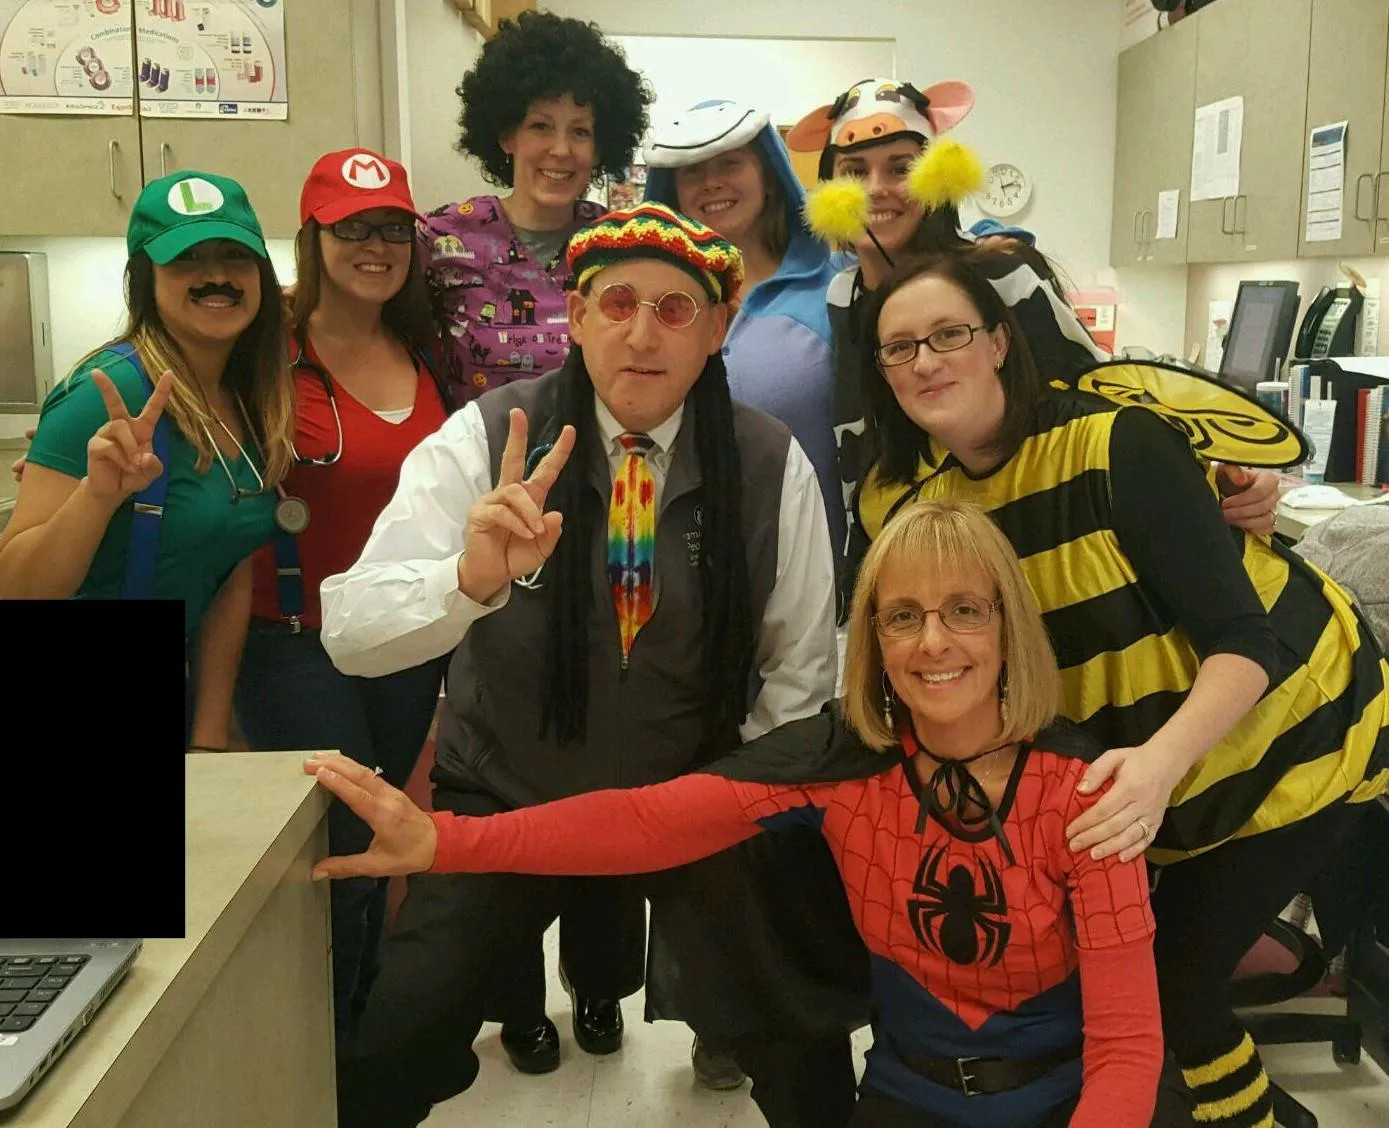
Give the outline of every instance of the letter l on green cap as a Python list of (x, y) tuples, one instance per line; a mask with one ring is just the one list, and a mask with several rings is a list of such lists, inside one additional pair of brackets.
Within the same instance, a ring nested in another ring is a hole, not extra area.
[(154, 180), (145, 187), (135, 203), (127, 231), (127, 248), (130, 256), (142, 250), (157, 264), (165, 265), (196, 244), (215, 239), (233, 240), (247, 247), (263, 258), (268, 258), (262, 229), (242, 186), (230, 178), (204, 172), (185, 170)]

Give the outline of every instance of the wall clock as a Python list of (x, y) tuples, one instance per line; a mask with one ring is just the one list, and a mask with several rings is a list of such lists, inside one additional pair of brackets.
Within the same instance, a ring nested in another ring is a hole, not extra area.
[(978, 201), (980, 209), (998, 218), (1013, 216), (1022, 210), (1029, 201), (1033, 188), (1031, 179), (1013, 163), (994, 163), (986, 172), (985, 189)]

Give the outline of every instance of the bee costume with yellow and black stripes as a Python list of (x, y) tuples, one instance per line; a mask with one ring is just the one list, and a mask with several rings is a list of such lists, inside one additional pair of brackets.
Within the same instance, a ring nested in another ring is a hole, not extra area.
[[(936, 470), (923, 458), (919, 484), (881, 487), (872, 471), (859, 494), (859, 517), (869, 537), (876, 537), (888, 515), (910, 499), (947, 498), (972, 501), (992, 511), (1022, 559), (1023, 570), (1045, 616), (1062, 671), (1062, 713), (1110, 748), (1141, 745), (1177, 710), (1194, 680), (1201, 661), (1183, 629), (1172, 622), (1140, 580), (1113, 533), (1108, 475), (1111, 431), (1120, 409), (1113, 401), (1060, 392), (1043, 398), (1035, 430), (1001, 469), (982, 480), (972, 480), (958, 463), (940, 451)], [(1243, 565), (1259, 596), (1284, 655), (1263, 700), (1180, 782), (1149, 856), (1155, 863), (1173, 862), (1226, 841), (1287, 825), (1341, 799), (1364, 803), (1389, 788), (1389, 667), (1346, 591), (1283, 545), (1247, 533), (1243, 536)]]
[[(1242, 955), (1287, 901), (1338, 846), (1365, 802), (1389, 789), (1389, 669), (1366, 622), (1342, 587), (1282, 545), (1226, 527), (1208, 537), (1212, 573), (1240, 574), (1222, 538), (1234, 538), (1258, 603), (1237, 592), (1249, 608), (1263, 608), (1275, 644), (1256, 657), (1271, 676), (1264, 698), (1180, 781), (1148, 857), (1163, 867), (1153, 900), (1158, 922), (1156, 949), (1165, 1037), (1182, 1068), (1201, 1124), (1272, 1128), (1269, 1084), (1252, 1042), (1226, 1001), (1225, 984)], [(1171, 369), (1107, 364), (1042, 397), (1033, 426), (1015, 453), (991, 473), (973, 478), (942, 447), (930, 443), (910, 484), (885, 484), (870, 470), (858, 494), (858, 519), (873, 538), (898, 509), (918, 498), (968, 500), (987, 508), (1013, 544), (1047, 624), (1062, 672), (1062, 713), (1110, 748), (1141, 746), (1181, 707), (1200, 667), (1199, 623), (1179, 626), (1167, 593), (1145, 580), (1119, 542), (1122, 528), (1133, 546), (1136, 525), (1173, 554), (1181, 552), (1182, 531), (1149, 514), (1119, 513), (1112, 474), (1116, 455), (1134, 478), (1125, 440), (1144, 433), (1144, 457), (1165, 452), (1166, 462), (1153, 459), (1154, 489), (1164, 488), (1163, 474), (1195, 486), (1183, 495), (1194, 511), (1215, 491), (1213, 470), (1189, 460), (1191, 452), (1244, 464), (1292, 463), (1306, 455), (1300, 435), (1240, 395)], [(1206, 513), (1207, 533), (1219, 518)]]

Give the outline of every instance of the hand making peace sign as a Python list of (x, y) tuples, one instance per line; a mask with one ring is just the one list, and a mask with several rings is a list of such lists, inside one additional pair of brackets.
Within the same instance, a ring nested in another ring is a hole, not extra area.
[(528, 424), (524, 411), (514, 407), (509, 414), (509, 429), (496, 488), (479, 498), (469, 511), (465, 529), (465, 549), (459, 565), (460, 590), (477, 602), (487, 602), (510, 581), (534, 573), (552, 554), (561, 532), (562, 514), (544, 511), (546, 498), (574, 448), (575, 430), (565, 425), (550, 451), (542, 458), (529, 477), (525, 476)]
[(171, 395), (174, 378), (172, 371), (164, 371), (139, 416), (132, 418), (123, 399), (110, 379), (100, 369), (93, 369), (92, 376), (105, 404), (108, 420), (88, 442), (87, 488), (98, 497), (118, 501), (143, 490), (158, 478), (164, 468), (152, 447), (155, 428)]

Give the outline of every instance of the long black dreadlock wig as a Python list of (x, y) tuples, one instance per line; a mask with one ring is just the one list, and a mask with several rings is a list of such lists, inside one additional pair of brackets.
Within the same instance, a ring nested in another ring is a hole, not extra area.
[[(701, 644), (705, 686), (705, 747), (735, 747), (738, 727), (748, 713), (754, 640), (746, 551), (742, 531), (742, 476), (726, 370), (720, 353), (710, 355), (687, 400), (694, 410), (694, 439), (701, 470), (702, 525), (700, 575), (703, 604)], [(592, 595), (591, 554), (596, 522), (606, 522), (605, 511), (587, 482), (581, 457), (571, 458), (550, 492), (550, 504), (563, 515), (563, 531), (548, 569), (552, 591), (540, 736), (553, 732), (560, 744), (585, 739), (589, 680), (588, 628)], [(593, 385), (579, 347), (571, 348), (560, 376), (555, 412), (546, 433), (551, 440), (567, 423), (576, 427), (576, 452), (583, 452), (597, 428)]]

